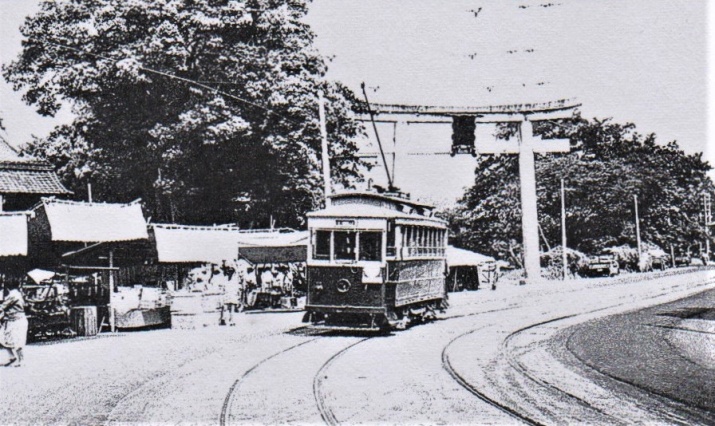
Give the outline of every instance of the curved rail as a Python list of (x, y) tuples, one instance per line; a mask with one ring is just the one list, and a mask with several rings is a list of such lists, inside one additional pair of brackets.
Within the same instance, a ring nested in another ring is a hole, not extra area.
[(454, 369), (449, 359), (448, 352), (449, 347), (457, 340), (481, 330), (487, 326), (484, 326), (459, 335), (453, 339), (443, 348), (442, 355), (442, 366), (457, 383), (469, 392), (481, 400), (503, 412), (527, 424), (537, 426), (542, 426), (542, 423), (523, 414), (491, 398), (471, 384)]
[(234, 399), (235, 391), (239, 388), (240, 384), (246, 377), (250, 375), (259, 367), (274, 358), (318, 339), (321, 337), (316, 337), (291, 346), (273, 354), (263, 359), (248, 370), (236, 380), (230, 388), (224, 400), (219, 420), (219, 425), (224, 426), (228, 424), (229, 407), (230, 407)]
[[(605, 415), (609, 415), (588, 402), (549, 383), (533, 377), (523, 365), (512, 355), (508, 353), (508, 344), (516, 335), (541, 326), (554, 323), (578, 316), (590, 314), (620, 306), (620, 303), (577, 314), (562, 316), (523, 327), (509, 334), (504, 340), (501, 345), (507, 353), (507, 361), (516, 371), (529, 380), (539, 385), (561, 393), (575, 400), (581, 405)], [(466, 336), (488, 327), (484, 326), (461, 334), (452, 339), (444, 348), (442, 352), (442, 365), (452, 378), (468, 391), (480, 399), (507, 414), (528, 424), (539, 425), (543, 423), (491, 398), (466, 381), (454, 368), (449, 360), (448, 349), (456, 341)], [(660, 278), (665, 276), (678, 275), (685, 272), (693, 272), (689, 271), (668, 271), (646, 278), (651, 279)], [(605, 376), (609, 376), (584, 363), (584, 365)], [(707, 279), (699, 284), (706, 284), (713, 280)], [(633, 279), (629, 277), (625, 280), (617, 280), (621, 283)], [(648, 297), (655, 298), (661, 294)], [(658, 395), (652, 392), (648, 392), (652, 395)], [(475, 314), (461, 315), (470, 316)]]
[(366, 337), (344, 348), (330, 357), (320, 368), (314, 377), (313, 384), (313, 392), (317, 407), (324, 422), (329, 425), (336, 425), (339, 423), (335, 415), (325, 401), (325, 397), (321, 389), (323, 382), (327, 377), (324, 373), (331, 364), (343, 355), (350, 349), (359, 344), (367, 340), (371, 339), (371, 337)]
[[(567, 397), (583, 407), (587, 409), (592, 410), (610, 418), (613, 423), (618, 423), (619, 419), (615, 418), (587, 401), (552, 384), (546, 381), (533, 376), (529, 371), (519, 360), (509, 346), (511, 341), (520, 334), (533, 329), (560, 321), (575, 317), (580, 314), (573, 314), (555, 318), (530, 325), (519, 329), (509, 334), (504, 340), (501, 345), (504, 351), (507, 361), (512, 368), (533, 383), (537, 385), (551, 390)], [(602, 308), (585, 313), (592, 313), (599, 310), (604, 310)]]

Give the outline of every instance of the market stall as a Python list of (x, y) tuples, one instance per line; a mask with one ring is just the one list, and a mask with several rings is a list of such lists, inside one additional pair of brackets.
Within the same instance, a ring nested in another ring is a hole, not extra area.
[(449, 275), (447, 279), (448, 290), (453, 292), (463, 290), (476, 290), (482, 286), (490, 286), (495, 289), (498, 276), (498, 269), (494, 258), (464, 249), (448, 246), (446, 252), (449, 271)]
[(307, 256), (307, 247), (309, 235), (307, 231), (291, 231), (287, 232), (262, 232), (246, 234), (239, 239), (238, 254), (240, 258), (249, 262), (255, 270), (255, 284), (246, 289), (246, 306), (250, 308), (298, 308), (306, 290), (306, 280), (305, 263)]
[[(281, 306), (283, 302), (290, 306), (295, 284), (300, 283), (305, 271), (295, 263), (304, 264), (307, 241), (307, 233), (286, 229), (260, 230), (243, 230), (231, 225), (207, 226), (194, 226), (170, 224), (153, 224), (150, 228), (150, 237), (156, 250), (156, 263), (168, 279), (165, 284), (172, 289), (172, 327), (185, 328), (213, 325), (225, 320), (227, 305), (236, 305), (242, 308), (252, 308)], [(297, 304), (293, 298), (293, 305)]]
[(29, 223), (29, 254), (33, 264), (59, 273), (55, 279), (68, 288), (68, 303), (75, 319), (75, 327), (88, 334), (94, 333), (105, 325), (114, 331), (118, 324), (127, 324), (121, 319), (127, 304), (123, 303), (125, 286), (141, 293), (139, 286), (147, 285), (144, 267), (149, 248), (146, 224), (139, 200), (127, 204), (78, 202), (43, 198), (41, 203), (34, 208)]

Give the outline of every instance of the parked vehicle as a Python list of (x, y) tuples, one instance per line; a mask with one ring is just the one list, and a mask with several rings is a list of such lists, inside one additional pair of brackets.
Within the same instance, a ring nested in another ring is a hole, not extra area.
[(653, 270), (664, 270), (672, 266), (670, 255), (665, 255), (663, 256), (656, 256), (652, 258), (651, 265)]
[(675, 266), (677, 267), (686, 266), (690, 266), (692, 259), (690, 255), (680, 255), (675, 257)]
[(589, 261), (585, 271), (586, 276), (614, 276), (620, 274), (620, 268), (618, 262), (613, 254), (602, 254), (592, 257)]

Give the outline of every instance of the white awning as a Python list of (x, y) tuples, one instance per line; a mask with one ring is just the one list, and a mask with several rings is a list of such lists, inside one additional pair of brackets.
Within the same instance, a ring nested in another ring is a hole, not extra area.
[(155, 236), (159, 262), (166, 263), (212, 263), (219, 264), (224, 261), (237, 259), (239, 247), (284, 247), (307, 246), (308, 238), (308, 231), (296, 232), (281, 232), (277, 230), (255, 231), (247, 231), (227, 226), (195, 226), (154, 224), (152, 228)]
[(26, 256), (28, 252), (28, 234), (27, 215), (24, 211), (20, 213), (12, 213), (0, 214), (0, 257), (7, 256)]
[(448, 246), (446, 251), (447, 263), (449, 267), (464, 266), (477, 266), (489, 262), (495, 262), (494, 258), (463, 249), (457, 248), (452, 246)]
[(136, 202), (125, 204), (99, 203), (92, 203), (47, 199), (43, 199), (43, 206), (49, 222), (52, 241), (83, 242), (87, 243), (128, 241), (148, 239), (147, 226), (140, 204)]

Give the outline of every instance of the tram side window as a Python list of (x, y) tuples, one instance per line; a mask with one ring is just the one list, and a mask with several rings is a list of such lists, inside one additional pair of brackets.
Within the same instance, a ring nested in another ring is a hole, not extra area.
[(316, 231), (315, 235), (314, 252), (314, 259), (330, 259), (330, 239), (331, 231)]
[(386, 250), (386, 254), (389, 258), (396, 255), (396, 233), (395, 226), (394, 222), (388, 222), (387, 226), (386, 245), (387, 245)]
[(334, 231), (334, 256), (336, 260), (355, 260), (356, 236), (356, 232), (347, 231)]
[(361, 232), (359, 240), (359, 260), (368, 261), (381, 261), (382, 232)]

